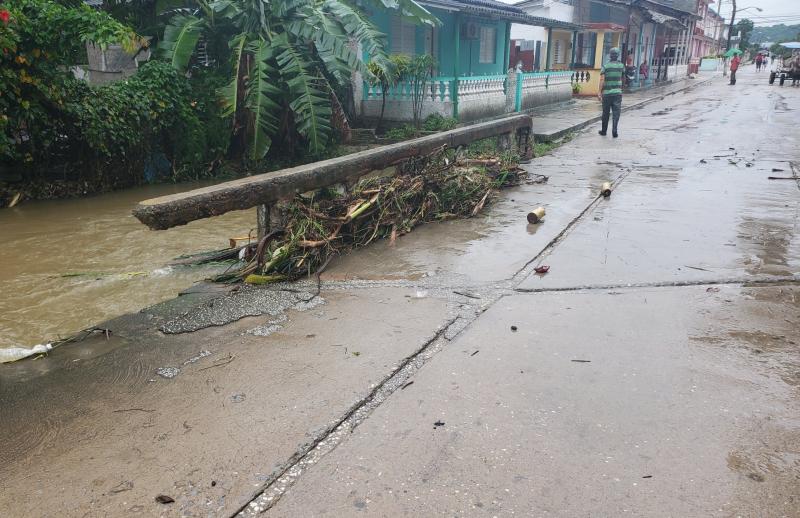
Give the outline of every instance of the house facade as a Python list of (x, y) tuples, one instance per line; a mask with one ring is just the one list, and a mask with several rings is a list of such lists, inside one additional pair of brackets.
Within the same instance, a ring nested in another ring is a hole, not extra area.
[[(515, 67), (521, 63), (522, 70), (528, 72), (547, 70), (571, 70), (574, 34), (579, 31), (560, 27), (545, 27), (514, 23), (511, 28), (512, 50), (511, 65)], [(525, 0), (513, 4), (530, 15), (555, 20), (566, 23), (574, 24), (574, 0)]]
[(701, 57), (716, 56), (722, 53), (723, 48), (722, 41), (727, 29), (725, 19), (718, 14), (711, 6), (715, 0), (698, 0), (698, 14), (702, 18), (696, 22), (694, 37), (694, 42), (693, 55)]
[[(420, 26), (412, 24), (383, 10), (367, 11), (376, 27), (387, 35), (389, 53), (412, 56), (428, 54), (434, 57), (436, 64), (429, 80), (424, 87), (422, 118), (435, 113), (465, 121), (487, 118), (519, 110), (532, 104), (531, 97), (541, 98), (541, 103), (568, 99), (572, 96), (570, 72), (547, 75), (534, 83), (531, 77), (520, 77), (518, 88), (516, 70), (509, 74), (512, 23), (535, 24), (550, 28), (577, 28), (572, 24), (530, 16), (517, 7), (492, 0), (426, 0), (421, 3), (442, 22), (439, 27)], [(392, 121), (406, 121), (411, 119), (412, 84), (401, 82), (387, 89), (384, 119)], [(362, 80), (356, 80), (359, 115), (368, 119), (378, 118), (383, 104), (384, 93), (380, 85), (370, 84)]]
[(626, 86), (631, 89), (647, 86), (653, 83), (686, 75), (689, 64), (689, 40), (692, 36), (691, 27), (696, 17), (696, 0), (524, 0), (514, 5), (533, 15), (546, 15), (579, 27), (579, 30), (568, 31), (561, 28), (543, 29), (512, 25), (512, 50), (518, 48), (523, 68), (535, 70), (573, 70), (573, 82), (580, 86), (581, 95), (594, 95), (598, 94), (600, 73), (612, 47), (619, 47), (622, 51), (622, 61), (634, 70), (635, 79)]
[[(442, 22), (438, 27), (417, 26), (384, 11), (367, 12), (380, 31), (387, 33), (390, 53), (412, 56), (429, 53), (437, 63), (423, 88), (422, 118), (434, 113), (464, 121), (478, 120), (568, 99), (577, 91), (582, 95), (598, 95), (601, 70), (612, 47), (619, 47), (632, 78), (625, 87), (634, 89), (685, 76), (713, 43), (713, 35), (705, 40), (706, 23), (711, 31), (715, 25), (707, 5), (714, 0), (527, 0), (511, 5), (491, 0), (422, 0), (422, 4)], [(385, 100), (384, 120), (407, 121), (412, 118), (413, 86), (405, 81), (392, 85), (384, 92), (380, 85), (370, 84), (358, 78), (356, 82), (356, 110), (364, 119), (378, 118)], [(703, 40), (695, 33), (699, 24), (703, 29)]]

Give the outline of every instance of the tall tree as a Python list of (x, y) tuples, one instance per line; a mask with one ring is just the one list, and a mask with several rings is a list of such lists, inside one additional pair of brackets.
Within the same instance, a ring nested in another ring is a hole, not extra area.
[(749, 48), (750, 44), (750, 36), (754, 28), (754, 24), (752, 20), (746, 18), (740, 20), (736, 25), (739, 32), (740, 40), (740, 48), (745, 49)]
[[(390, 66), (385, 50), (385, 36), (379, 32), (356, 5), (346, 0), (197, 0), (197, 9), (181, 11), (172, 18), (160, 46), (165, 57), (178, 69), (184, 71), (189, 67), (201, 41), (208, 42), (227, 40), (227, 49), (219, 56), (219, 62), (229, 63), (230, 83), (219, 92), (228, 115), (232, 117), (234, 128), (244, 132), (249, 156), (256, 160), (265, 157), (275, 138), (296, 132), (303, 137), (311, 154), (319, 154), (324, 150), (332, 135), (331, 116), (333, 103), (337, 103), (336, 90), (349, 84), (352, 71), (358, 70), (367, 78), (370, 74), (353, 43), (357, 43), (370, 61), (387, 70)], [(440, 23), (433, 15), (413, 0), (367, 0), (366, 4), (373, 8), (389, 10), (414, 22), (433, 26)]]

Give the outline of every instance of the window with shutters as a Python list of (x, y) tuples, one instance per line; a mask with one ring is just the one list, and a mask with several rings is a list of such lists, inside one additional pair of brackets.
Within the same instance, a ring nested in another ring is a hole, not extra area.
[(415, 25), (404, 20), (398, 16), (392, 16), (391, 21), (391, 52), (397, 54), (404, 54), (413, 57), (416, 53), (416, 36), (415, 38), (416, 29)]
[(562, 40), (555, 40), (553, 60), (554, 64), (558, 64), (563, 63), (562, 56)]
[(496, 59), (496, 28), (494, 27), (482, 26), (480, 32), (480, 48), (479, 63), (495, 63)]

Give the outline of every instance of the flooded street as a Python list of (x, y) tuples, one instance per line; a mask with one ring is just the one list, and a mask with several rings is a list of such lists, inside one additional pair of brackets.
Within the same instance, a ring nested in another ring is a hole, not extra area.
[(166, 267), (169, 262), (180, 255), (228, 247), (228, 238), (247, 234), (255, 221), (254, 211), (243, 211), (162, 232), (149, 231), (129, 213), (135, 203), (144, 199), (195, 188), (201, 184), (151, 186), (78, 199), (24, 203), (14, 208), (0, 210), (0, 294), (0, 348), (27, 347), (64, 337), (115, 316), (134, 311), (172, 297), (193, 283), (216, 271), (219, 267)]
[[(61, 346), (43, 358), (0, 366), (0, 516), (116, 517), (493, 516), (639, 516), (800, 518), (800, 133), (797, 129), (800, 88), (771, 86), (750, 67), (741, 71), (735, 89), (719, 76), (623, 113), (619, 139), (597, 135), (598, 124), (590, 125), (562, 147), (523, 166), (529, 173), (550, 178), (505, 190), (477, 217), (423, 225), (391, 245), (385, 240), (333, 260), (321, 278), (261, 287), (199, 286), (175, 300), (170, 297), (204, 275), (203, 269), (160, 271), (175, 255), (225, 246), (228, 237), (247, 232), (255, 214), (231, 214), (163, 232), (150, 232), (128, 215), (131, 204), (156, 192), (127, 192), (87, 210), (88, 200), (46, 204), (50, 217), (37, 219), (36, 204), (22, 206), (28, 217), (0, 213), (3, 231), (13, 228), (15, 255), (0, 256), (14, 270), (2, 272), (3, 291), (14, 290), (13, 301), (3, 300), (3, 326), (17, 336), (12, 343), (36, 343), (49, 333), (99, 324), (100, 315), (121, 315), (102, 324), (112, 332)], [(541, 224), (527, 224), (526, 213), (539, 205), (547, 209)], [(610, 198), (599, 196), (602, 183), (613, 182)], [(37, 332), (17, 323), (23, 319), (41, 326)], [(62, 277), (91, 270), (105, 275)]]

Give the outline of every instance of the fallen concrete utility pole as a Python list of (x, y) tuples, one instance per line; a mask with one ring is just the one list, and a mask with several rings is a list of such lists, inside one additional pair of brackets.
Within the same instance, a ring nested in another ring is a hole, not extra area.
[(296, 167), (244, 178), (190, 191), (142, 201), (134, 209), (132, 214), (151, 229), (161, 230), (237, 210), (241, 210), (259, 206), (259, 234), (263, 233), (269, 225), (267, 218), (270, 212), (270, 205), (293, 198), (296, 194), (315, 190), (351, 181), (372, 171), (381, 170), (407, 159), (428, 154), (440, 147), (446, 146), (454, 149), (482, 139), (498, 137), (498, 148), (511, 149), (512, 135), (516, 136), (520, 156), (529, 157), (532, 151), (531, 132), (532, 118), (521, 114), (514, 116), (463, 127), (452, 130), (331, 159)]

